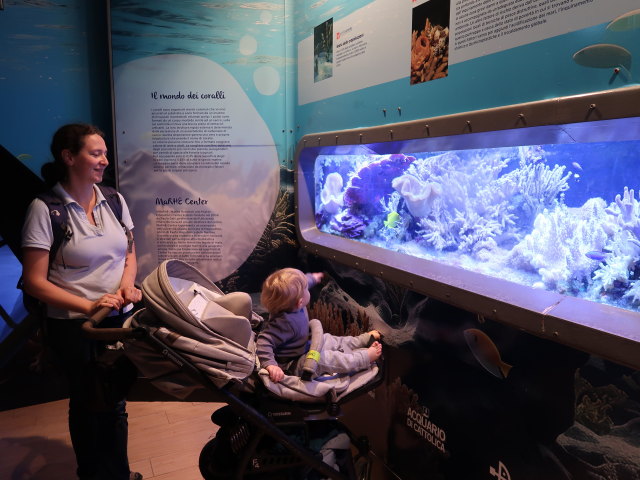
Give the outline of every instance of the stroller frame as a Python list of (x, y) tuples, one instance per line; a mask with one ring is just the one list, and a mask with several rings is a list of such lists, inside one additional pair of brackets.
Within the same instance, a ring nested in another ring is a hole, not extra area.
[[(216, 386), (208, 376), (183, 356), (155, 336), (149, 328), (134, 321), (146, 309), (141, 309), (133, 315), (132, 328), (96, 328), (107, 312), (102, 311), (84, 323), (82, 329), (88, 338), (106, 341), (121, 341), (133, 339), (147, 342), (160, 354), (177, 366), (180, 370), (205, 388), (208, 397), (201, 400), (220, 402), (228, 404), (212, 414), (212, 421), (221, 427), (216, 436), (205, 445), (200, 453), (199, 468), (205, 480), (240, 479), (249, 477), (258, 478), (283, 478), (271, 476), (283, 470), (306, 466), (309, 471), (314, 471), (331, 480), (356, 480), (356, 473), (350, 457), (346, 475), (323, 462), (316, 452), (291, 438), (284, 430), (291, 427), (308, 428), (310, 422), (326, 421), (341, 426), (357, 450), (357, 457), (365, 459), (364, 473), (369, 471), (369, 446), (366, 438), (356, 439), (350, 431), (338, 421), (340, 404), (374, 388), (383, 380), (383, 368), (379, 369), (376, 378), (365, 386), (351, 392), (338, 401), (304, 405), (309, 408), (302, 408), (297, 402), (277, 398), (257, 381), (255, 394), (270, 400), (272, 410), (266, 412), (267, 416), (242, 398), (241, 381), (231, 381), (223, 387)], [(235, 454), (237, 458), (232, 471), (210, 471), (209, 467), (215, 467), (214, 461), (215, 451), (224, 440), (230, 443), (223, 447), (225, 453)], [(259, 450), (265, 440), (281, 445), (288, 452), (263, 456)], [(234, 423), (230, 420), (231, 412), (237, 416)], [(365, 480), (369, 475), (365, 473), (358, 480)], [(136, 382), (152, 380), (140, 378)]]

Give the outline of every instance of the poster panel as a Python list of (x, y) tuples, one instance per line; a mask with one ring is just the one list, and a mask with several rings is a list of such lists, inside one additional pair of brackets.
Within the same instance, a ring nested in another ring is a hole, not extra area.
[(189, 0), (178, 2), (158, 0), (151, 9), (148, 1), (111, 0), (109, 4), (115, 129), (118, 183), (133, 215), (138, 258), (138, 279), (142, 279), (163, 260), (176, 258), (191, 264), (215, 281), (225, 278), (240, 268), (254, 252), (271, 217), (280, 187), (280, 160), (287, 148), (284, 136), (285, 110), (285, 83), (284, 8), (282, 3), (252, 4), (233, 2), (222, 4)]
[(177, 258), (193, 265), (215, 281), (232, 273), (245, 261), (256, 245), (269, 219), (278, 192), (279, 172), (276, 148), (268, 128), (239, 83), (221, 66), (212, 60), (192, 55), (175, 54), (150, 56), (126, 63), (114, 69), (115, 106), (117, 118), (119, 185), (133, 213), (138, 254), (139, 275), (143, 278), (163, 260)]
[[(298, 41), (298, 106), (408, 77), (411, 85), (447, 77), (451, 65), (601, 24), (638, 8), (637, 0), (487, 0), (480, 2), (473, 0), (440, 0), (414, 1), (376, 0), (339, 19), (334, 9), (318, 10), (316, 26), (309, 36)], [(317, 31), (330, 22), (334, 39), (324, 41)]]

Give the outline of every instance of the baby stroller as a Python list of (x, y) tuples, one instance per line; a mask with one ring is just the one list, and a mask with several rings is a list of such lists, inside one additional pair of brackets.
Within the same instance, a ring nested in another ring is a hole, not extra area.
[[(267, 371), (260, 369), (256, 354), (255, 337), (263, 319), (252, 310), (251, 297), (244, 292), (224, 293), (193, 266), (178, 260), (167, 260), (159, 265), (142, 283), (144, 308), (135, 313), (123, 329), (95, 329), (91, 320), (85, 323), (85, 332), (93, 338), (115, 336), (124, 342), (124, 353), (154, 387), (178, 400), (223, 402), (228, 405), (212, 413), (212, 421), (220, 427), (215, 437), (203, 447), (198, 462), (204, 480), (259, 478), (296, 480), (328, 478), (335, 479), (367, 479), (369, 469), (367, 438), (356, 438), (339, 420), (341, 404), (375, 387), (382, 379), (382, 370), (374, 363), (370, 369), (347, 375), (313, 375), (313, 362), (305, 362), (304, 372), (311, 380), (286, 375), (281, 383), (270, 382)], [(321, 349), (322, 330), (319, 320), (311, 321), (312, 349)]]

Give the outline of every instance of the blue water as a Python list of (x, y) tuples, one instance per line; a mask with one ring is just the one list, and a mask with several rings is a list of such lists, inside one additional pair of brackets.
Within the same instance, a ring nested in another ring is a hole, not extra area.
[(550, 144), (388, 154), (369, 153), (317, 156), (314, 169), (316, 226), (322, 231), (397, 252), (437, 261), (531, 286), (634, 310), (640, 305), (640, 205), (637, 179), (640, 162), (640, 140)]
[[(286, 142), (284, 138), (285, 98), (288, 94), (287, 67), (293, 63), (287, 59), (285, 29), (285, 9), (282, 3), (257, 3), (235, 2), (215, 3), (185, 0), (179, 2), (166, 0), (151, 2), (146, 1), (112, 0), (110, 4), (113, 65), (117, 67), (134, 60), (156, 55), (179, 54), (200, 56), (220, 64), (238, 81), (268, 126), (279, 149), (279, 156), (282, 160), (286, 155)], [(274, 95), (261, 95), (254, 82), (254, 74), (257, 69), (266, 65), (275, 69), (280, 81), (280, 89)], [(255, 44), (255, 51), (243, 48), (243, 39), (248, 39)]]
[(0, 103), (2, 110), (0, 143), (21, 160), (35, 173), (39, 174), (41, 165), (50, 160), (49, 145), (52, 135), (58, 127), (65, 123), (83, 121), (97, 124), (106, 132), (111, 131), (108, 72), (107, 40), (96, 16), (104, 21), (103, 2), (87, 2), (83, 0), (55, 1), (36, 0), (5, 2), (5, 9), (0, 14)]

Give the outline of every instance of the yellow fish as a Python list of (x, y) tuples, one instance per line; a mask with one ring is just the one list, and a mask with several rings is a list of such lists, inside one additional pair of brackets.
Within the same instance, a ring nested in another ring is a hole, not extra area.
[(400, 215), (396, 212), (390, 212), (387, 217), (387, 219), (383, 222), (385, 227), (388, 228), (395, 228), (398, 224), (400, 220)]

